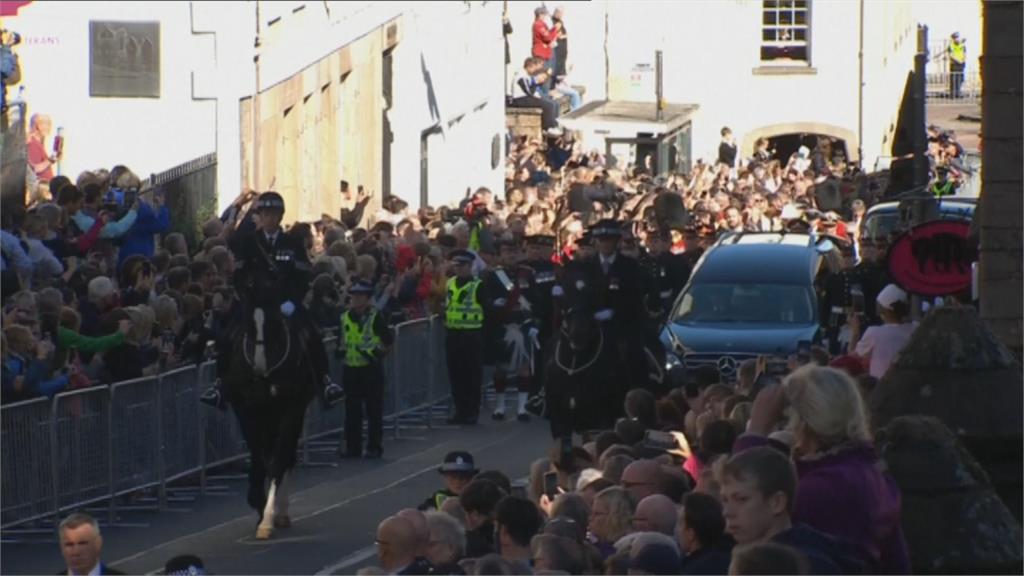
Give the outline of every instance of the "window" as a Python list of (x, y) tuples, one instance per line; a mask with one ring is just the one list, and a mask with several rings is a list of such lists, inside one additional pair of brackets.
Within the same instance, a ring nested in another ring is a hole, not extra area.
[(763, 0), (762, 19), (762, 36), (760, 54), (762, 62), (810, 64), (810, 0)]
[(684, 295), (673, 317), (674, 322), (684, 324), (710, 323), (777, 324), (792, 324), (807, 325), (815, 322), (814, 305), (808, 288), (804, 286), (784, 284), (719, 284), (697, 283), (691, 285)]

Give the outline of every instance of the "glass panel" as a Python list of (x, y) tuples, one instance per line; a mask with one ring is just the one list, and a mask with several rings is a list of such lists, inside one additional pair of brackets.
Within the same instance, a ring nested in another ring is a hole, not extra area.
[(806, 11), (797, 11), (795, 14), (795, 20), (796, 24), (801, 25), (807, 25), (807, 15)]
[(780, 24), (789, 25), (793, 23), (793, 13), (790, 11), (783, 11), (779, 13), (779, 18)]
[(800, 41), (806, 41), (806, 29), (794, 29), (794, 39)]
[(777, 24), (777, 13), (773, 11), (765, 11), (763, 14), (763, 25), (772, 25)]
[(763, 30), (762, 39), (764, 41), (776, 41), (776, 33), (775, 29), (767, 28)]
[(778, 4), (778, 0), (764, 0), (763, 3), (763, 9), (767, 10), (774, 9), (776, 8)]
[(799, 285), (769, 284), (713, 284), (697, 283), (691, 285), (681, 301), (672, 320), (677, 323), (753, 323), (776, 324), (811, 324), (814, 320), (814, 308), (807, 288)]

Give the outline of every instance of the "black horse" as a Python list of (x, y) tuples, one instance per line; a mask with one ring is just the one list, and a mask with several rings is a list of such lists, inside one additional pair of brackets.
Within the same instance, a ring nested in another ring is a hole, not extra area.
[(297, 445), (302, 433), (306, 410), (315, 393), (315, 375), (303, 347), (303, 340), (289, 321), (279, 310), (279, 297), (272, 264), (268, 262), (268, 268), (249, 275), (248, 295), (255, 294), (251, 301), (240, 302), (228, 332), (230, 354), (224, 377), (225, 391), (237, 417), (250, 453), (248, 503), (259, 513), (260, 519), (256, 533), (257, 540), (269, 538), (274, 528), (286, 528), (290, 526), (286, 477), (295, 464)]
[[(648, 338), (642, 345), (643, 361), (630, 363), (615, 334), (611, 334), (607, 324), (594, 319), (595, 308), (584, 276), (571, 267), (563, 275), (562, 288), (560, 329), (547, 345), (544, 379), (545, 406), (554, 438), (561, 438), (590, 430), (611, 428), (623, 412), (623, 402), (631, 381), (643, 381), (648, 389), (657, 395), (662, 394), (666, 375), (664, 369), (664, 352), (659, 342), (652, 344)], [(640, 378), (630, 378), (631, 373), (641, 373), (645, 375)]]

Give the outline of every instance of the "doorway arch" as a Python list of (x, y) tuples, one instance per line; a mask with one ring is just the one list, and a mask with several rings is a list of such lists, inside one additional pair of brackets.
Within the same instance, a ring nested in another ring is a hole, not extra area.
[[(794, 122), (775, 124), (761, 127), (746, 133), (743, 138), (740, 152), (743, 158), (748, 158), (753, 154), (755, 142), (760, 138), (768, 138), (791, 137), (796, 141), (800, 141), (802, 136), (811, 137), (821, 135), (840, 141), (845, 148), (845, 157), (851, 162), (859, 162), (857, 135), (851, 130), (826, 123), (810, 122)], [(788, 153), (784, 158), (780, 155), (779, 159), (784, 163), (788, 160)]]

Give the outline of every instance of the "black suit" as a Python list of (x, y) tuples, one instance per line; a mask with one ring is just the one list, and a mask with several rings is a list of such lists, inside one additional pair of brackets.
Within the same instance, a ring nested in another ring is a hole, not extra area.
[(589, 298), (594, 310), (612, 309), (614, 313), (609, 325), (616, 337), (624, 339), (642, 333), (646, 324), (645, 319), (646, 314), (643, 305), (642, 274), (638, 261), (616, 252), (606, 272), (599, 255), (581, 262), (585, 276), (590, 285)]
[(237, 266), (234, 278), (235, 287), (243, 298), (255, 296), (254, 292), (257, 287), (252, 285), (257, 271), (265, 269), (270, 263), (277, 269), (276, 284), (282, 302), (290, 299), (298, 308), (309, 288), (312, 267), (301, 239), (279, 231), (271, 241), (263, 231), (257, 231), (239, 233), (232, 237), (230, 245), (236, 259)]
[(654, 257), (654, 268), (655, 276), (654, 280), (657, 288), (657, 293), (663, 314), (668, 314), (676, 298), (685, 286), (690, 277), (692, 269), (691, 264), (684, 254), (673, 254), (669, 252), (665, 252)]

